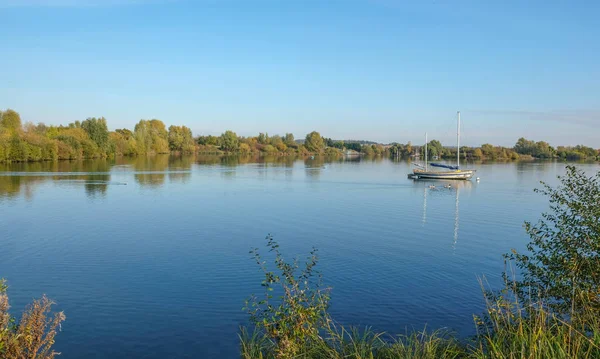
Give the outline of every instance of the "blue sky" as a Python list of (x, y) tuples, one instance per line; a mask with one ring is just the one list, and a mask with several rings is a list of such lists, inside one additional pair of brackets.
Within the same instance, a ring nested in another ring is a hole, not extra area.
[(0, 69), (0, 108), (13, 108), (21, 113), (23, 120), (51, 124), (66, 123), (94, 116), (106, 116), (111, 128), (132, 127), (139, 119), (159, 118), (167, 124), (185, 124), (197, 134), (218, 134), (229, 128), (241, 135), (293, 132), (298, 138), (315, 129), (327, 137), (367, 139), (385, 142), (422, 142), (425, 132), (447, 144), (454, 143), (456, 110), (462, 112), (464, 144), (475, 145), (486, 142), (511, 146), (520, 136), (568, 145), (581, 143), (600, 148), (600, 34), (598, 1), (493, 1), (291, 0), (104, 0), (0, 0), (0, 14), (2, 18)]

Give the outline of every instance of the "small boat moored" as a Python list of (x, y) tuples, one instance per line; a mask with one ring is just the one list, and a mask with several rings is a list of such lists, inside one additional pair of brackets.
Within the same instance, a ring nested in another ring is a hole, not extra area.
[(476, 171), (470, 169), (464, 170), (460, 169), (460, 112), (457, 112), (457, 162), (456, 166), (436, 163), (429, 164), (433, 167), (445, 168), (445, 171), (432, 171), (428, 169), (427, 155), (427, 135), (426, 133), (425, 148), (425, 165), (415, 164), (418, 168), (413, 169), (412, 177), (410, 174), (408, 178), (415, 179), (429, 179), (452, 180), (468, 180), (472, 178)]

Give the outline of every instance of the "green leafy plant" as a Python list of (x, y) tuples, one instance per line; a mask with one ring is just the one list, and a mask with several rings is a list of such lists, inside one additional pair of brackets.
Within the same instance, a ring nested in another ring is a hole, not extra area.
[(549, 197), (551, 211), (542, 215), (542, 219), (535, 224), (526, 221), (525, 228), (531, 239), (527, 247), (529, 253), (525, 254), (514, 251), (504, 257), (508, 260), (514, 262), (522, 275), (522, 279), (514, 281), (514, 291), (522, 298), (531, 297), (534, 301), (539, 297), (557, 313), (573, 315), (584, 307), (591, 308), (600, 313), (600, 171), (594, 176), (588, 176), (582, 171), (573, 166), (567, 166), (567, 174), (559, 177), (561, 186), (554, 188), (542, 182), (544, 188), (535, 190)]
[[(247, 302), (245, 308), (248, 312), (257, 330), (273, 343), (277, 358), (289, 358), (298, 354), (303, 347), (322, 340), (319, 329), (325, 328), (329, 319), (327, 312), (329, 304), (329, 288), (323, 287), (322, 275), (314, 269), (318, 261), (317, 251), (314, 247), (301, 270), (297, 259), (291, 262), (286, 262), (279, 249), (279, 245), (270, 234), (266, 237), (268, 250), (275, 255), (274, 263), (278, 271), (274, 272), (268, 269), (267, 264), (259, 252), (258, 247), (249, 251), (264, 274), (262, 285), (264, 289), (264, 295), (260, 298), (253, 295)], [(278, 294), (276, 299), (274, 293)]]

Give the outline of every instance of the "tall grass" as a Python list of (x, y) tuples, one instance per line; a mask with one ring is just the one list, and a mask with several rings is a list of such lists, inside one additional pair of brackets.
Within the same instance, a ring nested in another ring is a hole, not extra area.
[[(295, 272), (298, 267), (297, 259), (291, 264), (285, 262), (279, 250), (279, 246), (269, 235), (268, 244), (276, 254), (276, 266), (284, 271), (282, 276), (267, 270), (266, 263), (255, 252), (256, 260), (266, 275), (266, 281), (262, 284), (270, 294), (273, 283), (281, 285), (284, 293), (279, 302), (267, 293), (269, 301), (256, 302), (250, 312), (253, 316), (255, 325), (253, 329), (242, 328), (240, 333), (241, 357), (245, 359), (290, 359), (294, 358), (335, 359), (349, 358), (354, 359), (505, 359), (600, 359), (600, 313), (596, 304), (598, 299), (588, 300), (590, 292), (573, 289), (571, 303), (581, 303), (567, 314), (555, 311), (551, 301), (542, 297), (522, 296), (523, 290), (517, 290), (517, 281), (506, 282), (503, 290), (496, 292), (486, 291), (480, 280), (486, 309), (482, 315), (474, 316), (475, 336), (460, 339), (448, 331), (414, 331), (395, 336), (367, 328), (346, 327), (336, 324), (327, 311), (329, 295), (320, 297), (320, 291), (311, 285), (306, 269), (300, 272), (303, 284), (302, 290), (298, 285)], [(308, 265), (308, 272), (314, 272), (318, 259), (313, 250)], [(294, 328), (302, 328), (301, 337), (288, 328), (291, 321)], [(261, 308), (259, 317), (256, 308)]]
[(276, 343), (256, 332), (249, 334), (247, 330), (243, 329), (240, 335), (241, 345), (241, 356), (245, 359), (311, 358), (318, 359), (335, 359), (339, 358), (364, 359), (379, 358), (383, 359), (406, 358), (441, 359), (451, 359), (464, 357), (464, 349), (453, 337), (441, 332), (415, 332), (395, 337), (391, 337), (384, 333), (373, 331), (369, 328), (361, 329), (353, 327), (349, 328), (341, 327), (328, 328), (326, 335), (319, 340), (308, 342), (299, 348), (298, 352), (291, 356), (282, 355), (276, 348)]
[(523, 306), (517, 299), (510, 300), (502, 298), (494, 300), (485, 297), (487, 309), (484, 315), (473, 317), (477, 335), (461, 340), (447, 331), (419, 332), (415, 331), (393, 337), (386, 333), (374, 331), (370, 328), (360, 329), (352, 327), (348, 328), (329, 323), (327, 327), (321, 329), (322, 334), (319, 339), (304, 343), (294, 356), (281, 355), (277, 350), (277, 343), (258, 329), (250, 334), (244, 327), (240, 336), (242, 359), (316, 358), (340, 359), (344, 358), (361, 359), (456, 359), (460, 358), (479, 359), (572, 359), (600, 359), (600, 315), (590, 307), (572, 317), (564, 318), (550, 312), (542, 301)]
[[(530, 297), (523, 300), (513, 293), (508, 292), (513, 299), (509, 300), (504, 297), (494, 298), (486, 295), (487, 314), (482, 318), (475, 317), (477, 328), (477, 342), (471, 356), (475, 358), (525, 358), (532, 359), (555, 358), (600, 358), (600, 314), (593, 303), (581, 299), (578, 303), (583, 303), (580, 310), (573, 311), (567, 315), (559, 314), (549, 309), (549, 304), (542, 299), (534, 301)], [(574, 293), (579, 297), (583, 297), (588, 293)]]

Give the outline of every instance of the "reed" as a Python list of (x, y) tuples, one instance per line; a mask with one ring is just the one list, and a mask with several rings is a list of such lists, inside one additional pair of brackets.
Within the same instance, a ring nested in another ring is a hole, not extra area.
[[(517, 281), (506, 281), (503, 290), (495, 292), (485, 291), (484, 282), (480, 280), (486, 309), (483, 314), (473, 316), (476, 334), (469, 338), (459, 338), (449, 331), (409, 331), (405, 334), (394, 336), (368, 328), (345, 327), (336, 323), (327, 312), (330, 295), (329, 289), (323, 289), (322, 276), (316, 276), (316, 284), (311, 283), (317, 262), (316, 251), (312, 252), (306, 268), (297, 275), (298, 261), (285, 262), (276, 242), (269, 235), (268, 246), (276, 255), (275, 264), (280, 273), (269, 271), (264, 260), (253, 250), (256, 261), (266, 275), (262, 285), (265, 289), (266, 300), (252, 302), (248, 308), (255, 324), (253, 329), (242, 328), (239, 335), (241, 347), (241, 357), (245, 359), (289, 359), (293, 358), (338, 359), (346, 358), (359, 359), (514, 359), (527, 359), (564, 358), (591, 359), (600, 358), (600, 315), (596, 298), (589, 299), (590, 291), (573, 288), (571, 302), (579, 304), (568, 313), (559, 312), (552, 298), (536, 297), (526, 295)], [(274, 284), (279, 284), (282, 295), (278, 300), (272, 295)]]

